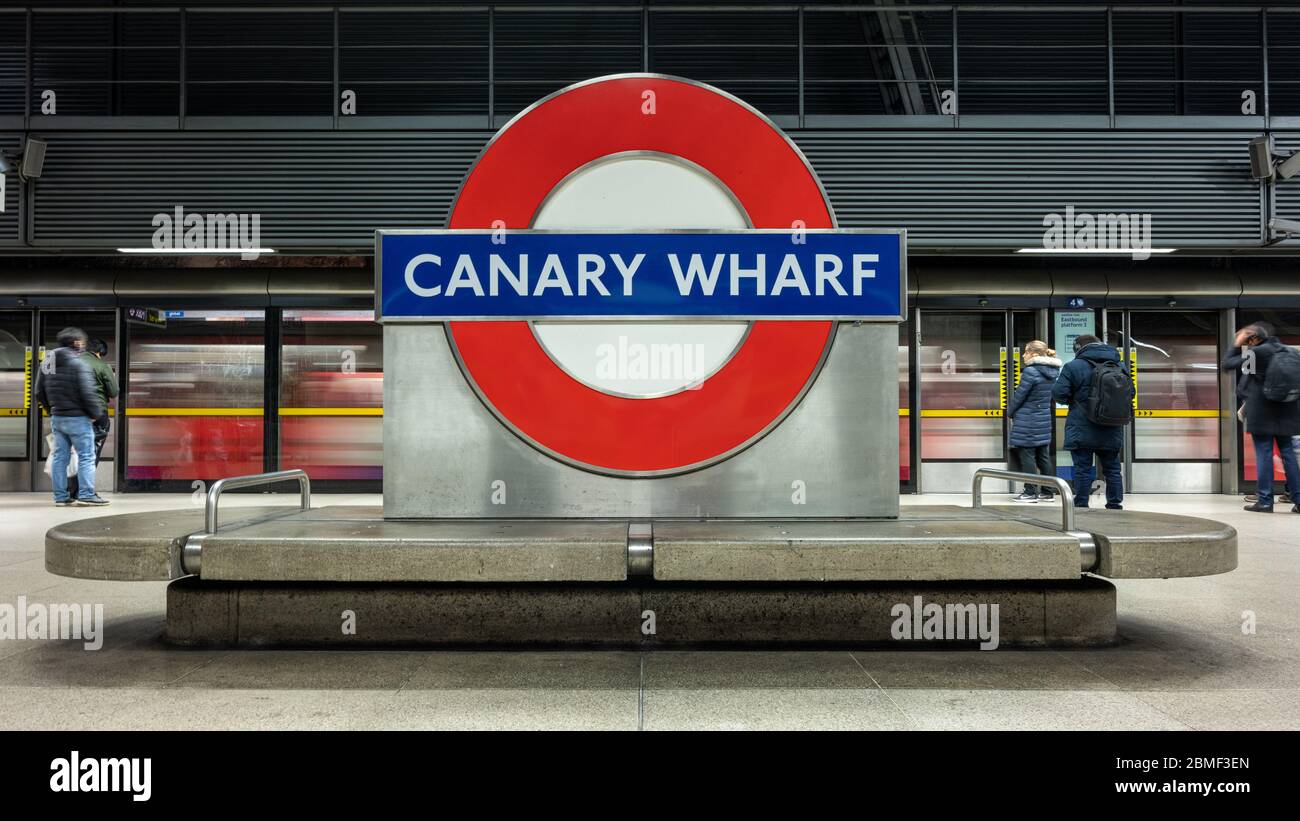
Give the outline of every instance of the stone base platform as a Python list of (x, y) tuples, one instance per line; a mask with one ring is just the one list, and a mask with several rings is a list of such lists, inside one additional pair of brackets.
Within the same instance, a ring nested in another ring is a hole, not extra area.
[[(386, 520), (380, 508), (338, 506), (299, 511), (283, 508), (244, 508), (233, 511), (217, 532), (205, 534), (202, 509), (127, 514), (76, 519), (51, 529), (46, 536), (46, 569), (61, 576), (122, 581), (172, 580), (195, 574), (207, 581), (250, 582), (371, 583), (618, 582), (649, 577), (662, 582), (888, 582), (1076, 580), (1086, 572), (1112, 578), (1170, 578), (1227, 573), (1237, 566), (1237, 533), (1231, 526), (1201, 518), (1123, 511), (1078, 511), (1076, 532), (1062, 532), (1055, 504), (1019, 507), (908, 506), (893, 520), (654, 520)], [(636, 526), (646, 528), (638, 558), (633, 533)]]
[(683, 583), (419, 583), (219, 582), (190, 577), (171, 582), (167, 591), (167, 640), (182, 645), (252, 646), (569, 645), (624, 647), (707, 645), (815, 644), (956, 647), (1001, 646), (1083, 646), (1111, 644), (1116, 638), (1116, 595), (1111, 582), (1090, 576), (1068, 581), (979, 582)]
[(340, 506), (310, 509), (244, 508), (208, 529), (199, 510), (130, 514), (75, 520), (51, 529), (46, 535), (46, 568), (61, 575), (122, 581), (168, 580), (168, 635), (175, 643), (233, 645), (556, 645), (641, 646), (708, 644), (898, 644), (979, 646), (997, 607), (997, 646), (1096, 645), (1115, 640), (1115, 588), (1103, 578), (1165, 578), (1230, 572), (1237, 564), (1237, 532), (1227, 525), (1199, 518), (1119, 511), (1079, 511), (1069, 531), (1042, 505), (1027, 509), (1010, 507), (909, 506), (891, 520), (385, 520), (381, 509)]

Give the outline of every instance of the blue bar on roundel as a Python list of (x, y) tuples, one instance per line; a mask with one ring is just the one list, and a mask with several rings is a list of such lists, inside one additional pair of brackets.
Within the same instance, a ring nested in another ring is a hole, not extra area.
[(814, 319), (900, 321), (906, 293), (904, 233), (832, 228), (800, 232), (760, 230), (741, 231), (599, 232), (449, 230), (377, 232), (377, 305), (381, 319), (392, 321), (563, 319)]

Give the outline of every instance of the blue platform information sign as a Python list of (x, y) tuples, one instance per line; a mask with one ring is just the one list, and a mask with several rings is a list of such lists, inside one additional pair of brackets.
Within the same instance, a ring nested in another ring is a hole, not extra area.
[(901, 231), (841, 229), (627, 232), (516, 230), (381, 231), (377, 232), (376, 297), (378, 319), (389, 321), (565, 319), (813, 319), (901, 321), (906, 302), (905, 234)]

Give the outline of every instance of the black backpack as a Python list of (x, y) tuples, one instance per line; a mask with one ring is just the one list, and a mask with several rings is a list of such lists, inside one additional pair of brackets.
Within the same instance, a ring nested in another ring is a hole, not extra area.
[(1262, 390), (1264, 398), (1277, 402), (1293, 402), (1300, 399), (1300, 354), (1293, 348), (1283, 345), (1269, 360)]
[(1099, 363), (1094, 363), (1091, 378), (1091, 390), (1085, 408), (1085, 415), (1091, 423), (1106, 426), (1122, 426), (1132, 421), (1132, 388), (1130, 378), (1118, 362), (1111, 361), (1103, 361)]

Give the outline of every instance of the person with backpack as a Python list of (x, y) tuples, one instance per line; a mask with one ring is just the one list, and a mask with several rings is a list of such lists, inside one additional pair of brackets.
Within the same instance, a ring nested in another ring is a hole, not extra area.
[[(1035, 473), (1046, 477), (1054, 475), (1049, 451), (1052, 435), (1054, 408), (1051, 391), (1063, 365), (1054, 352), (1044, 341), (1033, 340), (1024, 347), (1021, 359), (1023, 365), (1018, 386), (1008, 402), (1006, 415), (1013, 421), (1009, 442), (1014, 461), (1018, 462), (1020, 472)], [(1034, 485), (1026, 483), (1022, 492), (1013, 501), (1032, 502), (1051, 499), (1054, 495), (1048, 485)]]
[(1081, 335), (1074, 342), (1075, 359), (1065, 365), (1052, 388), (1052, 397), (1057, 403), (1068, 406), (1063, 447), (1072, 453), (1073, 469), (1074, 503), (1076, 508), (1087, 508), (1095, 474), (1094, 459), (1099, 460), (1106, 488), (1106, 509), (1122, 510), (1123, 482), (1120, 454), (1123, 444), (1123, 427), (1132, 420), (1133, 383), (1117, 349), (1103, 343), (1094, 335)]
[[(1247, 511), (1272, 513), (1274, 504), (1274, 445), (1281, 456), (1287, 488), (1292, 500), (1300, 499), (1300, 472), (1293, 437), (1300, 435), (1300, 353), (1274, 337), (1272, 327), (1262, 322), (1246, 326), (1237, 333), (1233, 348), (1226, 353), (1221, 365), (1223, 370), (1238, 372), (1237, 394), (1245, 403), (1245, 427), (1255, 447), (1257, 479), (1257, 500), (1243, 508)], [(1292, 507), (1292, 512), (1300, 513), (1300, 501)]]

